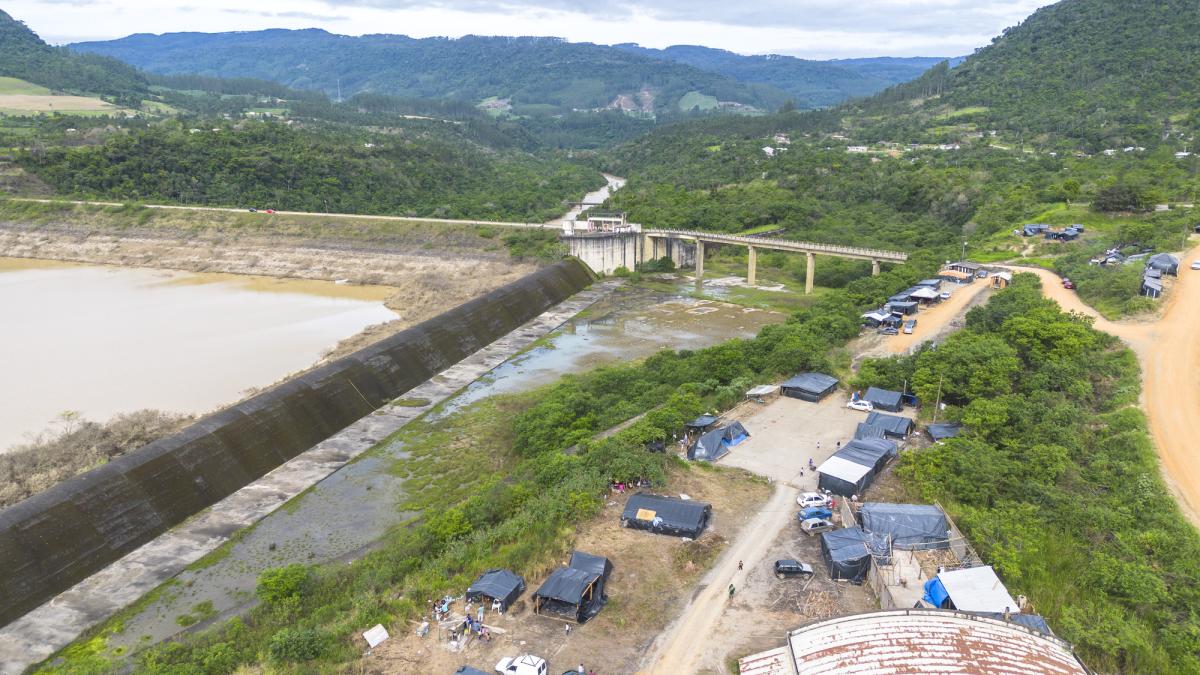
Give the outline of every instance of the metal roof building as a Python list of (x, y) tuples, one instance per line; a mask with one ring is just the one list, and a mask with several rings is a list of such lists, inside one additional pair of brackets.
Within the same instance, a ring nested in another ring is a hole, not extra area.
[[(749, 672), (777, 675), (818, 675), (852, 673), (889, 674), (1012, 674), (1085, 675), (1090, 673), (1074, 654), (1069, 643), (1016, 623), (957, 611), (928, 609), (898, 609), (850, 615), (811, 623), (788, 634), (787, 641), (791, 669), (775, 669)], [(746, 657), (743, 661), (753, 664), (760, 657), (779, 652), (773, 651)]]

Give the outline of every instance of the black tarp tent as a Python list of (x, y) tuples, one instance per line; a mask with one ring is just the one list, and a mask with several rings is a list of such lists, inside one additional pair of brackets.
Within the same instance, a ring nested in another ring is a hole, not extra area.
[(914, 424), (913, 420), (906, 417), (891, 415), (884, 413), (876, 412), (872, 412), (867, 415), (866, 423), (883, 428), (887, 437), (900, 438), (905, 438), (911, 431)]
[[(918, 312), (919, 305), (917, 301), (911, 299), (907, 301), (897, 301), (887, 303), (887, 309), (894, 314), (905, 315), (911, 315)], [(914, 296), (910, 294), (909, 297), (911, 298)]]
[(1178, 271), (1179, 260), (1174, 255), (1167, 253), (1159, 253), (1149, 257), (1146, 264), (1147, 268), (1156, 269), (1166, 274), (1176, 275)]
[(865, 422), (861, 422), (857, 425), (854, 437), (855, 440), (868, 439), (885, 439), (885, 433), (883, 428), (875, 425), (870, 425)]
[(838, 386), (838, 379), (826, 374), (809, 372), (796, 375), (782, 384), (782, 391), (783, 395), (811, 402), (818, 402), (833, 391)]
[(868, 388), (862, 399), (872, 403), (873, 408), (895, 412), (903, 410), (902, 393), (895, 391), (874, 387), (873, 386)]
[(931, 424), (926, 428), (932, 440), (936, 442), (955, 437), (959, 434), (962, 428), (959, 424)]
[(886, 464), (888, 460), (896, 455), (896, 444), (886, 439), (855, 439), (846, 444), (818, 467), (818, 488), (846, 497), (853, 495), (860, 495), (872, 482), (874, 477)]
[(871, 552), (868, 546), (869, 535), (856, 528), (825, 531), (821, 536), (821, 553), (832, 580), (845, 580), (860, 585), (867, 576), (871, 560)]
[(697, 539), (706, 527), (711, 516), (711, 505), (703, 502), (645, 493), (638, 493), (630, 497), (621, 516), (622, 526), (675, 536)]
[(689, 460), (715, 461), (728, 454), (729, 448), (738, 445), (750, 436), (748, 430), (737, 420), (723, 427), (711, 430), (701, 435), (688, 450), (687, 456)]
[(902, 504), (868, 502), (863, 505), (860, 512), (862, 528), (876, 536), (887, 537), (893, 547), (905, 550), (923, 550), (949, 548), (949, 524), (945, 515), (939, 507), (932, 505)]
[(611, 562), (606, 558), (575, 550), (572, 554), (570, 566), (556, 569), (533, 595), (533, 613), (583, 623), (595, 616), (603, 607), (607, 600), (604, 589), (612, 568)]
[(501, 611), (507, 611), (508, 607), (523, 593), (526, 587), (524, 579), (518, 575), (506, 569), (489, 569), (478, 577), (467, 589), (466, 597), (467, 601), (477, 601), (481, 596), (500, 602), (502, 606)]
[(718, 418), (714, 416), (705, 414), (698, 417), (686, 423), (685, 427), (690, 430), (702, 430), (710, 426), (716, 422)]

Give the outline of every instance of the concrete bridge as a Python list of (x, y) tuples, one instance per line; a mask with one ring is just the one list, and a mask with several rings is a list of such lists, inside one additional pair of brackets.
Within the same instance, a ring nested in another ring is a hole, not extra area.
[(806, 242), (781, 239), (685, 230), (648, 229), (643, 231), (607, 232), (577, 232), (563, 235), (562, 240), (568, 244), (571, 254), (581, 259), (598, 272), (611, 273), (619, 267), (633, 269), (639, 264), (668, 256), (678, 267), (695, 266), (697, 281), (703, 277), (705, 247), (709, 244), (746, 246), (748, 250), (747, 283), (756, 285), (757, 252), (761, 249), (803, 253), (807, 256), (805, 293), (811, 293), (813, 289), (816, 255), (826, 255), (845, 258), (872, 261), (872, 275), (878, 275), (881, 262), (905, 263), (909, 256), (902, 252)]

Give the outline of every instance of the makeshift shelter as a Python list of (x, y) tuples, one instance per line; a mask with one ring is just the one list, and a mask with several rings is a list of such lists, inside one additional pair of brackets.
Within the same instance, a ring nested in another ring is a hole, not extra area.
[(711, 518), (712, 509), (710, 504), (696, 501), (644, 493), (638, 493), (630, 497), (621, 516), (621, 526), (626, 527), (647, 530), (655, 533), (696, 539), (701, 535)]
[(896, 443), (883, 439), (855, 439), (846, 444), (818, 467), (818, 488), (846, 497), (862, 493), (870, 484), (875, 476), (896, 453)]
[(1178, 258), (1168, 253), (1159, 253), (1149, 257), (1147, 261), (1147, 268), (1156, 269), (1165, 274), (1177, 275), (1179, 262)]
[(871, 327), (878, 327), (885, 324), (890, 324), (894, 321), (893, 316), (889, 311), (881, 310), (875, 310), (861, 315), (864, 325)]
[(887, 308), (892, 314), (907, 315), (916, 314), (919, 307), (918, 303), (913, 299), (918, 291), (909, 295), (910, 300), (902, 302), (889, 302)]
[(822, 556), (832, 580), (845, 580), (855, 584), (861, 584), (866, 577), (870, 567), (872, 555), (868, 545), (869, 535), (856, 528), (831, 530), (821, 534), (821, 548)]
[(779, 397), (781, 388), (777, 385), (758, 385), (747, 391), (745, 395), (747, 399), (763, 403), (767, 403)]
[(485, 598), (494, 601), (498, 601), (501, 605), (501, 611), (507, 611), (508, 607), (523, 593), (526, 587), (524, 579), (518, 575), (506, 569), (489, 569), (478, 577), (468, 588), (465, 596), (467, 600), (473, 602)]
[(930, 278), (932, 279), (927, 279), (917, 282), (916, 286), (923, 287), (927, 287), (935, 289), (940, 289), (943, 282), (943, 279), (934, 278)]
[(940, 300), (940, 295), (938, 291), (935, 287), (921, 287), (910, 294), (910, 299), (916, 301), (929, 304)]
[(1001, 289), (1006, 288), (1012, 281), (1013, 275), (1008, 272), (999, 272), (992, 276), (992, 284), (994, 288)]
[(874, 408), (889, 411), (897, 412), (903, 410), (902, 394), (900, 392), (873, 387), (869, 387), (863, 397), (863, 399), (871, 403)]
[(556, 569), (547, 579), (533, 596), (533, 608), (535, 614), (551, 616), (555, 618), (582, 623), (595, 616), (603, 607), (607, 600), (604, 590), (605, 584), (612, 569), (611, 562), (606, 558), (577, 551), (572, 553), (571, 566)]
[(1142, 281), (1141, 292), (1142, 295), (1152, 298), (1156, 298), (1160, 297), (1164, 289), (1161, 280), (1152, 278), (1144, 277)]
[(698, 417), (686, 423), (685, 426), (689, 431), (696, 431), (706, 429), (717, 422), (718, 418), (714, 416), (705, 414)]
[(746, 428), (738, 421), (734, 421), (722, 429), (723, 433), (723, 440), (729, 448), (737, 445), (749, 438), (750, 434)]
[(876, 412), (872, 412), (867, 415), (866, 423), (872, 425), (879, 426), (883, 428), (887, 437), (904, 439), (910, 433), (914, 424), (913, 420), (909, 418)]
[(921, 550), (949, 548), (949, 522), (940, 507), (929, 505), (899, 504), (869, 502), (863, 505), (860, 511), (862, 528), (876, 536), (886, 537), (893, 547), (905, 550)]
[(935, 607), (971, 612), (1001, 612), (1008, 611), (1013, 614), (1019, 613), (1019, 607), (990, 565), (963, 569), (942, 571), (924, 584), (925, 594), (922, 599)]
[(783, 395), (811, 402), (818, 402), (831, 393), (838, 385), (838, 379), (826, 374), (809, 372), (796, 375), (782, 384), (782, 391)]
[(939, 271), (938, 276), (944, 280), (951, 281), (958, 283), (972, 283), (974, 279), (974, 274), (950, 269), (946, 269)]
[[(1026, 614), (1024, 613), (1012, 614), (1011, 611), (1007, 621), (1011, 622), (1042, 633), (1049, 636), (1054, 636), (1054, 634), (1043, 617), (1035, 614)], [(970, 612), (979, 616), (1003, 621), (1005, 620), (1003, 612)]]
[(729, 453), (729, 446), (724, 439), (724, 428), (717, 428), (702, 434), (690, 447), (687, 454), (688, 459), (694, 461), (707, 461), (712, 462), (717, 460)]
[(933, 441), (938, 442), (955, 437), (959, 434), (962, 428), (960, 424), (931, 424), (927, 427), (927, 431)]
[(1022, 234), (1027, 237), (1031, 236), (1035, 236), (1050, 229), (1049, 225), (1043, 224), (1025, 224), (1022, 229)]
[(855, 440), (866, 439), (884, 439), (885, 435), (884, 428), (862, 422), (857, 425), (854, 437)]
[(946, 265), (946, 269), (967, 273), (973, 276), (982, 269), (983, 265), (982, 264), (969, 261), (957, 261)]

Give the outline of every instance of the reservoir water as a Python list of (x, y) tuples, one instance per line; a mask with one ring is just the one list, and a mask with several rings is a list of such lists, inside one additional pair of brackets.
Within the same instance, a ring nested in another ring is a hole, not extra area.
[(105, 421), (114, 414), (146, 408), (193, 414), (208, 412), (317, 362), (328, 349), (365, 328), (397, 317), (381, 302), (391, 291), (385, 287), (353, 286), (317, 281), (70, 264), (0, 257), (0, 374), (5, 384), (0, 397), (0, 452), (54, 428), (55, 421), (68, 410), (90, 420)]

